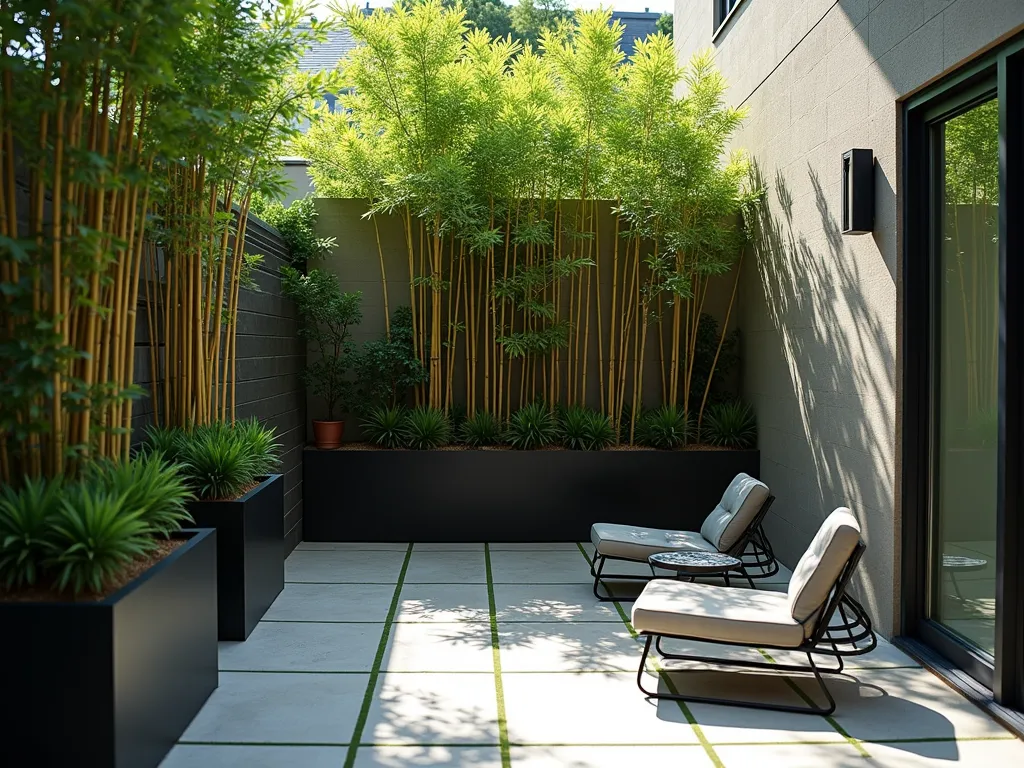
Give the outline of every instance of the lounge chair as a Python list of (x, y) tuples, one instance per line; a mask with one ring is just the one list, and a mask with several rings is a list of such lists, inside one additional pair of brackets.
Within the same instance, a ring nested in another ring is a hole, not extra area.
[(598, 588), (601, 580), (650, 580), (657, 575), (652, 567), (650, 576), (633, 574), (604, 574), (603, 569), (607, 560), (620, 560), (647, 563), (648, 555), (669, 551), (704, 551), (730, 554), (744, 561), (745, 576), (749, 578), (764, 578), (776, 574), (779, 568), (770, 544), (763, 531), (762, 522), (774, 499), (766, 484), (741, 472), (734, 478), (725, 491), (720, 502), (704, 521), (699, 532), (659, 529), (608, 523), (597, 523), (592, 526), (591, 537), (595, 550), (590, 572), (594, 579), (594, 595), (601, 600), (613, 600), (609, 589), (607, 596), (601, 595)]
[[(829, 715), (835, 710), (835, 702), (821, 674), (843, 672), (843, 658), (873, 651), (877, 643), (868, 615), (860, 604), (845, 591), (865, 548), (857, 521), (847, 508), (839, 508), (826, 519), (795, 569), (787, 592), (754, 591), (660, 579), (649, 582), (632, 607), (632, 622), (636, 631), (646, 639), (637, 677), (637, 685), (650, 698), (733, 705), (789, 712)], [(821, 706), (808, 699), (807, 706), (752, 702), (647, 690), (644, 686), (645, 665), (653, 644), (662, 658), (726, 666), (812, 673), (829, 704)], [(666, 638), (762, 649), (796, 651), (807, 655), (808, 664), (787, 664), (718, 658), (665, 652), (660, 643)], [(815, 664), (814, 655), (829, 656), (837, 660), (837, 665), (823, 668)]]

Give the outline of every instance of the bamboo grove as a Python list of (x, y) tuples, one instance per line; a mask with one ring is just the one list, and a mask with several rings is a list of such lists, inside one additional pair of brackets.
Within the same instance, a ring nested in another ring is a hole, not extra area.
[(272, 164), (312, 95), (330, 87), (330, 77), (302, 78), (292, 75), (306, 46), (325, 32), (322, 24), (300, 26), (309, 10), (288, 0), (270, 5), (252, 0), (75, 0), (48, 3), (0, 0), (0, 30), (5, 44), (0, 59), (0, 470), (4, 483), (20, 477), (74, 473), (86, 456), (127, 457), (137, 388), (136, 321), (145, 312), (151, 341), (149, 386), (158, 422), (181, 424), (233, 418), (234, 343), (239, 289), (251, 260), (242, 250), (248, 201), (254, 192), (275, 192)]
[[(708, 392), (691, 392), (698, 327), (712, 279), (734, 270), (744, 242), (739, 213), (753, 196), (743, 186), (748, 167), (742, 154), (726, 158), (723, 152), (744, 114), (723, 104), (724, 83), (708, 53), (679, 68), (670, 38), (659, 34), (637, 42), (634, 55), (627, 61), (619, 45), (623, 29), (606, 11), (578, 12), (573, 20), (542, 34), (537, 50), (466, 27), (461, 9), (426, 0), (367, 15), (352, 8), (343, 17), (360, 45), (340, 64), (344, 114), (322, 114), (299, 144), (299, 153), (311, 159), (311, 171), (320, 197), (369, 197), (373, 222), (401, 220), (407, 252), (407, 275), (389, 276), (380, 257), (385, 308), (407, 302), (412, 310), (416, 353), (430, 375), (415, 395), (418, 403), (449, 410), (457, 406), (505, 417), (527, 402), (592, 405), (633, 430), (651, 360), (659, 359), (660, 397), (699, 418)], [(409, 280), (409, 297), (388, 296), (388, 279)]]

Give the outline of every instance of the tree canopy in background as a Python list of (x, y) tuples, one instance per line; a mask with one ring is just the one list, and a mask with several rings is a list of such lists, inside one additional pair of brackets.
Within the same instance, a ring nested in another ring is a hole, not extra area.
[(673, 14), (664, 11), (659, 17), (656, 24), (656, 28), (658, 32), (672, 38), (674, 33), (673, 26)]

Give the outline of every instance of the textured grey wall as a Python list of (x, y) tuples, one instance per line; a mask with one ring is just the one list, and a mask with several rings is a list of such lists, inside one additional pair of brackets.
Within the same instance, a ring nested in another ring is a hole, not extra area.
[[(727, 102), (750, 107), (750, 117), (734, 142), (752, 153), (769, 188), (769, 206), (756, 268), (743, 273), (740, 324), (744, 331), (744, 392), (759, 411), (762, 476), (778, 497), (765, 525), (779, 555), (792, 566), (826, 515), (837, 505), (849, 505), (861, 520), (869, 546), (864, 566), (859, 571), (860, 591), (883, 633), (897, 632), (899, 537), (897, 442), (899, 378), (898, 362), (898, 168), (899, 100), (1024, 25), (1024, 1), (1005, 0), (745, 0), (727, 26), (713, 39), (713, 0), (675, 0), (675, 39), (681, 62), (713, 43), (717, 64), (731, 85)], [(874, 235), (844, 238), (840, 233), (840, 162), (842, 152), (852, 147), (872, 148), (876, 159)]]
[[(294, 304), (281, 295), (280, 267), (286, 262), (287, 252), (278, 232), (254, 216), (249, 217), (245, 247), (247, 253), (264, 255), (264, 261), (252, 276), (260, 291), (241, 290), (239, 298), (236, 374), (236, 415), (239, 419), (254, 416), (277, 430), (278, 441), (282, 444), (280, 472), (284, 474), (285, 509), (284, 524), (287, 553), (301, 540), (302, 522), (302, 450), (305, 440), (305, 387), (300, 377), (305, 363), (305, 344), (297, 335), (298, 324)], [(136, 342), (136, 383), (148, 390), (151, 383), (149, 338), (145, 306), (140, 302)], [(133, 430), (136, 439), (152, 420), (152, 406), (148, 395), (136, 401), (133, 416)]]

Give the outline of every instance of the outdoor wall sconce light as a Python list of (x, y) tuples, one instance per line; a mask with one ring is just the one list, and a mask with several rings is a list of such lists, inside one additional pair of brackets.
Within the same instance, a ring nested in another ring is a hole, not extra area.
[(874, 207), (873, 153), (871, 149), (851, 149), (842, 154), (842, 234), (865, 234), (872, 231)]

